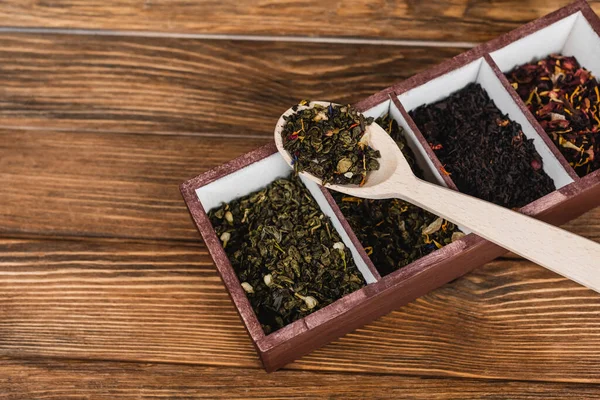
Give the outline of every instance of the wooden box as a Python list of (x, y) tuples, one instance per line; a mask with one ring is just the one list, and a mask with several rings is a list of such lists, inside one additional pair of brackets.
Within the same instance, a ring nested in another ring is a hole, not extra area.
[[(240, 283), (205, 212), (222, 202), (247, 194), (265, 186), (277, 177), (286, 175), (290, 170), (277, 153), (273, 143), (251, 152), (182, 184), (181, 190), (192, 217), (210, 252), (226, 287), (254, 343), (266, 370), (273, 371), (325, 344), (385, 314), (503, 254), (505, 250), (472, 233), (382, 278), (362, 247), (328, 191), (315, 185), (306, 184), (310, 191), (352, 252), (355, 261), (368, 284), (363, 288), (327, 306), (268, 335), (264, 333)], [(356, 107), (369, 116), (377, 117), (387, 112), (403, 127), (408, 141), (428, 179), (455, 190), (451, 176), (440, 173), (442, 166), (409, 116), (408, 111), (420, 105), (441, 99), (471, 82), (479, 82), (502, 111), (521, 124), (526, 137), (533, 138), (537, 150), (543, 158), (545, 171), (554, 179), (557, 190), (523, 207), (521, 212), (554, 224), (562, 224), (600, 204), (600, 169), (580, 179), (518, 96), (503, 74), (518, 65), (556, 53), (575, 56), (585, 68), (600, 76), (600, 21), (585, 1), (579, 1), (560, 10), (462, 54), (434, 68), (388, 88), (358, 103)]]

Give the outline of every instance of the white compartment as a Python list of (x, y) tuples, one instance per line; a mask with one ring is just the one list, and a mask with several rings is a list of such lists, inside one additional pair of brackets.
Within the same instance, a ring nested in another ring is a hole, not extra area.
[(508, 115), (511, 120), (519, 123), (526, 137), (533, 140), (534, 145), (543, 160), (543, 170), (553, 179), (557, 189), (565, 186), (573, 182), (573, 180), (559, 162), (516, 104), (490, 66), (481, 58), (456, 70), (450, 72), (402, 94), (397, 97), (408, 112), (424, 104), (430, 104), (445, 98), (473, 82), (479, 83), (502, 112)]
[(431, 80), (422, 85), (407, 91), (399, 96), (398, 98), (405, 109), (408, 112), (424, 104), (429, 104), (445, 98), (451, 94), (463, 88), (470, 83), (477, 81), (478, 75), (483, 59), (479, 59), (471, 63), (451, 71), (440, 77)]
[(600, 38), (595, 32), (587, 20), (581, 12), (577, 12), (547, 27), (514, 42), (490, 54), (502, 72), (506, 73), (518, 66), (544, 58), (553, 53), (576, 57), (582, 66), (591, 71), (595, 76), (600, 76)]
[(361, 113), (366, 117), (372, 117), (376, 119), (388, 113), (391, 105), (392, 104), (391, 100), (387, 100)]
[[(249, 165), (209, 184), (197, 189), (196, 193), (203, 207), (207, 212), (223, 203), (249, 194), (265, 187), (278, 178), (287, 177), (292, 170), (280, 155), (276, 153), (264, 159)], [(324, 214), (330, 218), (333, 226), (349, 249), (357, 266), (367, 283), (376, 282), (375, 278), (361, 257), (317, 184), (301, 176), (302, 181), (318, 204)]]

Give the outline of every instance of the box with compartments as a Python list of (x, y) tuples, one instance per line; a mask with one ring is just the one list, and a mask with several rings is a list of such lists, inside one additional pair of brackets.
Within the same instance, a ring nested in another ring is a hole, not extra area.
[[(181, 190), (189, 210), (256, 348), (266, 370), (273, 371), (325, 344), (504, 254), (505, 250), (490, 242), (470, 233), (391, 273), (383, 274), (367, 253), (329, 191), (307, 180), (302, 181), (351, 254), (354, 262), (366, 284), (361, 288), (320, 309), (267, 334), (261, 325), (207, 213), (220, 205), (262, 189), (277, 179), (289, 175), (291, 170), (277, 151), (274, 144), (269, 144), (183, 183)], [(472, 83), (479, 84), (501, 112), (520, 125), (525, 136), (532, 141), (543, 161), (543, 170), (553, 180), (556, 190), (520, 208), (521, 212), (553, 224), (563, 224), (600, 204), (600, 169), (580, 176), (541, 125), (505, 75), (516, 67), (556, 54), (575, 57), (583, 68), (600, 77), (600, 21), (585, 1), (579, 1), (487, 43), (483, 44), (431, 69), (381, 91), (355, 105), (364, 115), (376, 118), (387, 114), (400, 126), (425, 179), (454, 190), (459, 189), (410, 115), (420, 105), (436, 103)]]

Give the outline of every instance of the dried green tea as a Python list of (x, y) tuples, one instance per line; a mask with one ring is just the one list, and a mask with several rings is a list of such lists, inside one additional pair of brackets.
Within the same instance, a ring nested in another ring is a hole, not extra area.
[(581, 66), (575, 57), (551, 55), (544, 59), (517, 67), (505, 75), (529, 109), (580, 177), (584, 176), (600, 168), (600, 83), (592, 73)]
[[(364, 199), (348, 196), (338, 192), (331, 191), (332, 195), (363, 247), (382, 276), (386, 275), (397, 270), (459, 238), (464, 236), (455, 225), (410, 203), (397, 199), (374, 200)], [(386, 115), (375, 120), (379, 125), (390, 134), (404, 155), (416, 176), (422, 179), (423, 173), (417, 165), (414, 154), (408, 145), (401, 128), (396, 121)]]
[(222, 205), (209, 211), (209, 218), (264, 330), (268, 334), (325, 306), (365, 285), (365, 281), (354, 262), (350, 250), (345, 247), (340, 237), (300, 179), (295, 176), (277, 179), (264, 189)]
[(327, 107), (316, 104), (310, 108), (299, 109), (298, 106), (308, 105), (307, 101), (303, 101), (294, 109), (295, 113), (285, 117), (285, 123), (281, 132), (284, 149), (290, 154), (295, 172), (305, 171), (320, 179), (325, 183), (362, 185), (366, 182), (367, 172), (379, 169), (379, 161), (380, 153), (368, 146), (364, 137), (366, 127), (372, 123), (373, 118), (366, 118), (360, 113), (349, 105), (335, 105), (331, 104)]

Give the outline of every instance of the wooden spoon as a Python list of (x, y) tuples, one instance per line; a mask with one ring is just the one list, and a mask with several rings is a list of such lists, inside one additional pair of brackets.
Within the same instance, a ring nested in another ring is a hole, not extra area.
[[(523, 257), (600, 293), (600, 245), (594, 242), (548, 224), (511, 210), (422, 180), (415, 176), (399, 148), (389, 134), (375, 122), (365, 129), (369, 146), (381, 153), (379, 170), (370, 172), (364, 186), (325, 184), (327, 188), (360, 198), (376, 199), (397, 198), (410, 202), (467, 229), (492, 242)], [(283, 146), (281, 132), (285, 123), (284, 117), (295, 112), (290, 108), (278, 121), (274, 133), (277, 149), (288, 164), (292, 166), (292, 159)], [(302, 175), (320, 184), (321, 180), (303, 171)], [(317, 104), (328, 106), (330, 102), (311, 102), (308, 107)], [(297, 110), (302, 110), (308, 106), (299, 106)]]

